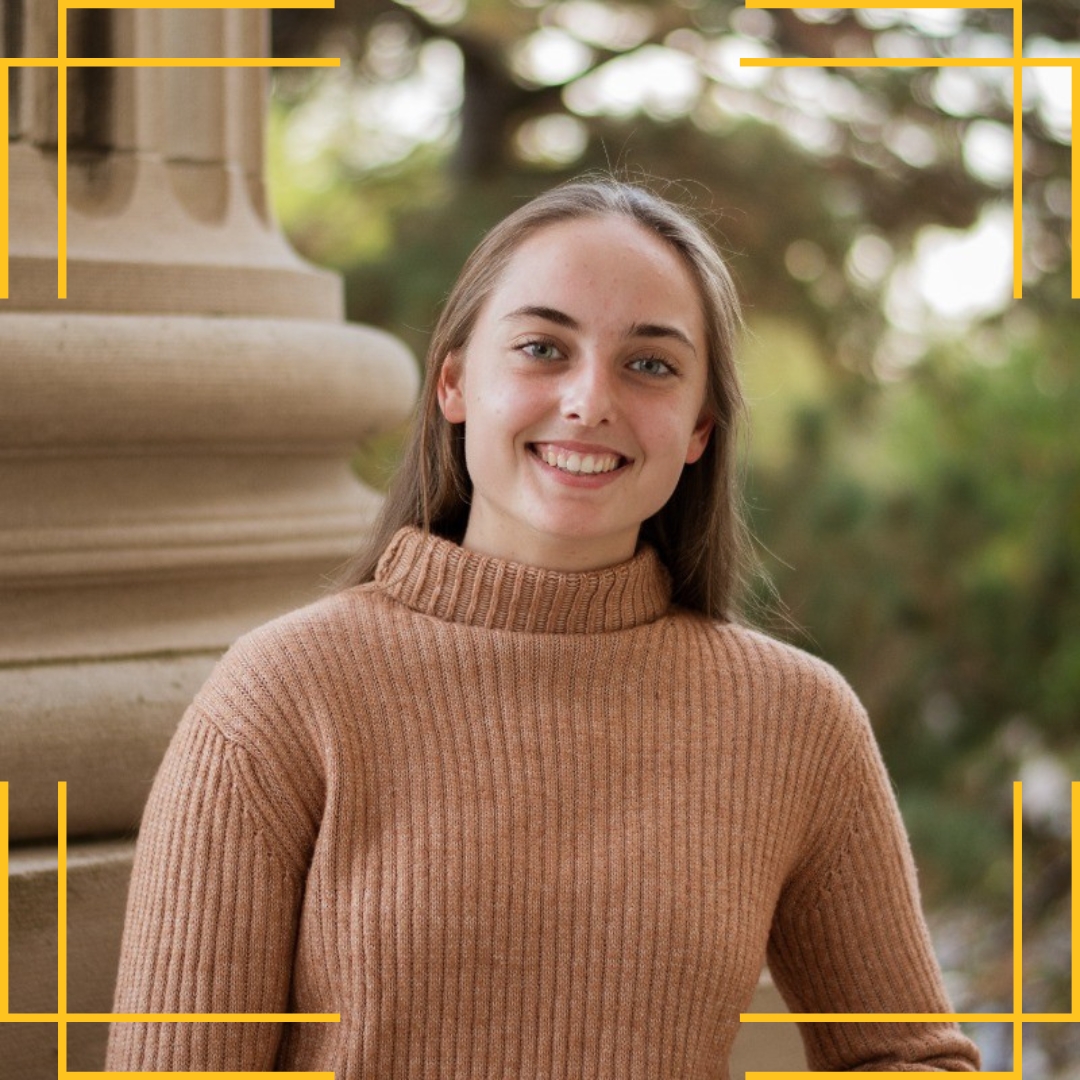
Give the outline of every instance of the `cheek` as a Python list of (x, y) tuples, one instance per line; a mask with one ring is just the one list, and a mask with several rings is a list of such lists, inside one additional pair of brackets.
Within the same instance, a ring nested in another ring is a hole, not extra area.
[(652, 406), (643, 410), (638, 415), (637, 428), (642, 444), (656, 457), (668, 457), (677, 456), (685, 444), (688, 429), (682, 409), (673, 401), (663, 403), (648, 403)]
[(533, 423), (543, 413), (544, 405), (534, 390), (508, 382), (501, 387), (478, 390), (475, 401), (470, 404), (470, 418), (475, 414), (480, 420), (478, 426), (487, 429), (488, 437), (514, 437), (524, 427)]
[(684, 465), (689, 451), (699, 445), (694, 433), (699, 415), (698, 410), (691, 413), (684, 403), (672, 403), (671, 408), (653, 409), (642, 415), (638, 427), (639, 437), (645, 450), (657, 463), (661, 462), (677, 477)]

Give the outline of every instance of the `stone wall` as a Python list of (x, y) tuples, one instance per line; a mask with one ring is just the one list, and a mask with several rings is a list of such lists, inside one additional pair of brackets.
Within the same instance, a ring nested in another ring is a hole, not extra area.
[[(57, 780), (67, 781), (69, 797), (69, 1009), (109, 1012), (133, 837), (154, 770), (180, 715), (224, 648), (242, 632), (321, 593), (329, 574), (357, 547), (378, 502), (350, 473), (350, 451), (363, 438), (405, 418), (416, 392), (417, 368), (404, 347), (387, 333), (344, 323), (340, 280), (296, 257), (270, 216), (262, 173), (265, 69), (148, 69), (72, 71), (69, 80), (68, 300), (57, 300), (56, 73), (47, 69), (15, 69), (11, 83), (10, 300), (0, 303), (0, 777), (10, 784), (11, 1008), (19, 1012), (56, 1010)], [(257, 11), (84, 11), (70, 12), (69, 53), (90, 56), (265, 56), (267, 16)], [(42, 1080), (56, 1076), (56, 1028), (49, 1024), (0, 1025), (5, 1075)], [(32, 0), (7, 0), (1, 25), (6, 55), (55, 56), (56, 6)], [(69, 1026), (69, 1068), (102, 1068), (105, 1026)]]

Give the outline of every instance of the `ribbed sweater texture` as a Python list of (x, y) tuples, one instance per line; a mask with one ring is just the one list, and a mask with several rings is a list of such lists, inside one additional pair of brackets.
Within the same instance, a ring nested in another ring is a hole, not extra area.
[[(394, 536), (372, 582), (338, 593), (249, 633), (227, 653), (184, 717), (158, 773), (140, 828), (114, 1008), (125, 1013), (340, 1012), (341, 1023), (116, 1023), (110, 1031), (108, 1070), (327, 1070), (341, 1080), (396, 1078), (679, 1080), (726, 1078), (730, 1048), (765, 961), (791, 1008), (801, 1012), (946, 1012), (950, 1010), (922, 917), (909, 847), (868, 721), (856, 697), (834, 669), (794, 647), (672, 605), (670, 578), (651, 547), (603, 571), (564, 573), (506, 562), (409, 527)], [(975, 1047), (950, 1023), (802, 1024), (810, 1066), (822, 1070), (967, 1071), (979, 1067)]]

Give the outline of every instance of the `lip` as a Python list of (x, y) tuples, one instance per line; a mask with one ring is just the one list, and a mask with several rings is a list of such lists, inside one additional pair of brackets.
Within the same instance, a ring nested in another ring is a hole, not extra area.
[(633, 458), (613, 447), (576, 441), (554, 440), (541, 439), (533, 441), (527, 444), (530, 450), (534, 450), (537, 445), (551, 446), (571, 452), (576, 452), (580, 454), (609, 454), (619, 457), (626, 463), (632, 463)]

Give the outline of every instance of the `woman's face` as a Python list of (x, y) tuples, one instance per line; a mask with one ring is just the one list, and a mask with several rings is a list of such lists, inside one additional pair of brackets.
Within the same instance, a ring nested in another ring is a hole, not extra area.
[(633, 556), (641, 523), (660, 509), (673, 493), (684, 465), (701, 457), (714, 423), (703, 411), (707, 372), (706, 342), (699, 294), (690, 272), (673, 249), (633, 221), (616, 215), (562, 222), (543, 228), (520, 245), (482, 308), (467, 348), (446, 358), (439, 380), (439, 404), (450, 423), (465, 422), (465, 454), (474, 491), (463, 546), (482, 553), (559, 570), (587, 570), (618, 563)]

